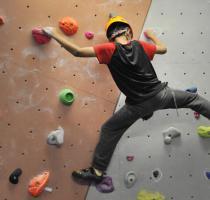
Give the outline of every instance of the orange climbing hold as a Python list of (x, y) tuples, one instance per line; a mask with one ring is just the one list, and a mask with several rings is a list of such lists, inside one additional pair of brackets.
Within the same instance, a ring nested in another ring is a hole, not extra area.
[(77, 32), (78, 28), (78, 24), (77, 21), (72, 18), (68, 16), (63, 18), (59, 21), (59, 26), (62, 31), (67, 35), (69, 36), (73, 35)]
[(2, 16), (0, 16), (0, 25), (3, 25), (4, 24), (4, 20)]
[(28, 190), (31, 195), (35, 197), (39, 196), (43, 191), (49, 179), (50, 174), (49, 171), (44, 171), (44, 172), (31, 179), (30, 184), (29, 182)]

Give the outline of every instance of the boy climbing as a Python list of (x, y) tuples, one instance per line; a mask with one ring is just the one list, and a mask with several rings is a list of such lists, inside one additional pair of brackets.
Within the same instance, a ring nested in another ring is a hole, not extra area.
[(210, 102), (205, 99), (196, 93), (192, 93), (185, 91), (171, 89), (166, 83), (162, 82), (158, 79), (152, 64), (150, 62), (153, 58), (155, 54), (165, 54), (167, 50), (166, 46), (159, 40), (151, 30), (147, 30), (145, 33), (146, 37), (151, 40), (153, 44), (147, 43), (143, 41), (133, 40), (133, 32), (131, 27), (127, 21), (121, 16), (111, 16), (106, 25), (106, 35), (109, 41), (109, 42), (91, 47), (86, 47), (82, 48), (74, 44), (62, 36), (57, 29), (49, 27), (44, 28), (43, 30), (47, 35), (52, 37), (68, 51), (75, 56), (80, 57), (96, 57), (100, 64), (105, 64), (107, 65), (114, 80), (121, 92), (125, 94), (126, 98), (126, 101), (124, 106), (102, 125), (100, 137), (94, 153), (91, 167), (84, 169), (72, 172), (73, 177), (85, 180), (99, 182), (103, 179), (103, 176), (108, 166), (113, 153), (118, 142), (125, 131), (138, 119), (147, 119), (152, 116), (153, 112), (162, 109), (177, 108), (190, 108), (195, 111), (210, 119)]

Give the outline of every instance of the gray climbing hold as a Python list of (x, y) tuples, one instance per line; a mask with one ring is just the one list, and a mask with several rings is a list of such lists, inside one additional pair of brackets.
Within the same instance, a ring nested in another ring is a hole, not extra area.
[(126, 172), (128, 173), (126, 174), (124, 179), (125, 185), (127, 188), (131, 188), (136, 182), (137, 181), (137, 177), (134, 171), (128, 171), (130, 172)]
[(169, 128), (164, 131), (163, 130), (164, 143), (167, 144), (171, 144), (172, 140), (177, 137), (180, 137), (181, 135), (181, 131), (178, 129), (173, 127), (169, 127)]
[(64, 130), (63, 128), (59, 126), (57, 130), (50, 132), (50, 133), (47, 138), (47, 144), (52, 145), (60, 146), (61, 145), (64, 143)]

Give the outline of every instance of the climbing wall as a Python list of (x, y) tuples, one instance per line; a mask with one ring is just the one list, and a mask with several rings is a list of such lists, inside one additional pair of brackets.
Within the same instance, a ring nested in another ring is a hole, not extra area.
[[(153, 117), (147, 121), (143, 121), (140, 119), (127, 130), (117, 147), (108, 170), (108, 175), (112, 176), (115, 188), (113, 193), (102, 195), (92, 186), (88, 194), (88, 199), (121, 200), (131, 200), (137, 199), (137, 195), (141, 190), (145, 190), (149, 192), (159, 192), (163, 194), (166, 200), (210, 200), (210, 182), (205, 173), (210, 171), (210, 139), (204, 139), (198, 136), (196, 129), (201, 125), (210, 126), (210, 121), (201, 116), (198, 120), (194, 118), (194, 112), (188, 109), (182, 109), (178, 110), (179, 118), (176, 111), (171, 109), (155, 112)], [(196, 86), (200, 95), (210, 100), (210, 91), (209, 86), (210, 78), (210, 28), (209, 24), (210, 12), (210, 0), (204, 0), (200, 1), (194, 0), (162, 0), (152, 2), (144, 27), (144, 29), (150, 28), (154, 30), (158, 37), (166, 43), (168, 50), (167, 54), (163, 55), (156, 55), (153, 61), (153, 64), (160, 80), (169, 82), (170, 87), (184, 90), (193, 86)], [(181, 137), (177, 138), (169, 145), (164, 144), (162, 132), (172, 126), (181, 131)], [(125, 181), (126, 174), (133, 171), (137, 178), (136, 182), (130, 188), (126, 188)], [(124, 104), (125, 96), (121, 94), (116, 110), (120, 109)], [(127, 156), (134, 156), (133, 161), (127, 161)], [(146, 40), (142, 34), (141, 40)], [(147, 198), (150, 200), (157, 198)]]
[[(80, 46), (90, 46), (107, 41), (105, 35), (104, 28), (107, 21), (109, 12), (120, 14), (129, 20), (134, 30), (135, 37), (138, 38), (151, 2), (150, 0), (91, 0), (87, 1), (77, 0), (70, 1), (64, 0), (55, 1), (47, 0), (9, 0), (5, 1), (1, 0), (0, 15), (4, 20), (4, 24), (0, 26), (0, 87), (1, 91), (0, 116), (0, 200), (7, 200), (32, 199), (27, 191), (29, 180), (44, 170), (51, 171), (48, 186), (54, 189), (52, 193), (45, 192), (37, 199), (75, 199), (80, 200), (85, 199), (88, 186), (75, 183), (71, 178), (72, 170), (89, 166), (96, 143), (98, 139), (100, 126), (114, 111), (119, 93), (105, 65), (99, 65), (96, 58), (75, 58), (54, 41), (42, 46), (35, 43), (31, 35), (31, 31), (34, 27), (57, 26), (60, 19), (69, 15), (78, 21), (79, 27), (77, 34), (68, 38)], [(65, 133), (63, 145), (59, 148), (47, 145), (46, 138), (51, 131), (57, 129), (58, 125), (62, 127)], [(70, 106), (65, 106), (58, 100), (59, 92), (65, 88), (71, 88), (75, 94), (75, 102)], [(22, 169), (24, 173), (20, 176), (18, 185), (12, 185), (8, 179), (10, 173), (18, 167)], [(84, 35), (84, 31), (91, 31), (95, 33), (94, 39), (88, 41)]]

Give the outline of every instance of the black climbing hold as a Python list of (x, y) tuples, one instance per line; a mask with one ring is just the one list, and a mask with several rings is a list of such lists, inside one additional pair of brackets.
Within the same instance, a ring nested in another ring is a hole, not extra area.
[(160, 174), (158, 170), (154, 170), (156, 171), (153, 171), (153, 174), (154, 178), (158, 178)]
[(22, 173), (22, 170), (19, 168), (18, 168), (14, 170), (9, 177), (9, 181), (13, 184), (17, 184), (19, 181), (19, 177)]

